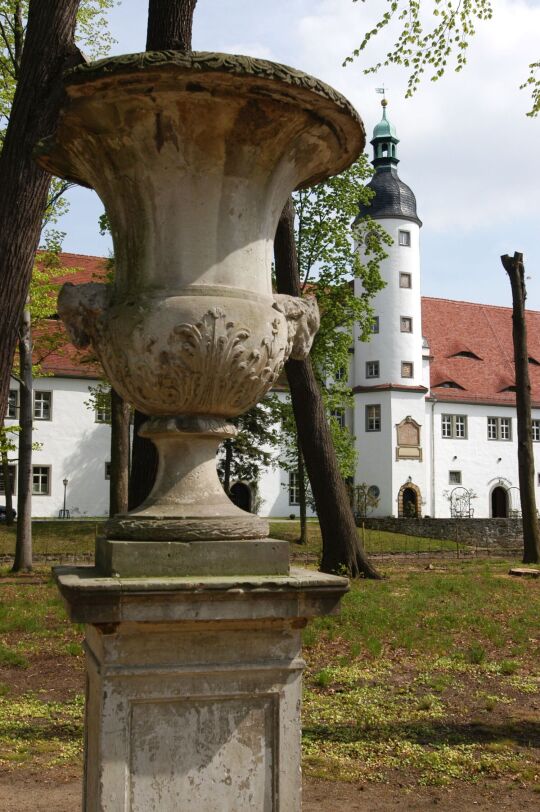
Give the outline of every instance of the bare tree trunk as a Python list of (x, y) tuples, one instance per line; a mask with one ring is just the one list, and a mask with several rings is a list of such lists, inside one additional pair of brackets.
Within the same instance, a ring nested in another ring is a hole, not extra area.
[(305, 467), (300, 443), (300, 439), (297, 432), (297, 458), (298, 462), (297, 469), (300, 519), (300, 535), (298, 543), (304, 545), (308, 543), (307, 532), (307, 495)]
[(231, 470), (233, 455), (233, 450), (232, 443), (230, 439), (224, 441), (225, 454), (224, 465), (224, 471), (223, 488), (228, 497), (230, 498), (230, 490)]
[(38, 244), (50, 180), (50, 175), (38, 167), (32, 157), (36, 142), (54, 132), (62, 97), (61, 77), (64, 68), (81, 60), (74, 43), (74, 33), (79, 0), (65, 0), (61, 2), (30, 0), (25, 43), (21, 58), (17, 86), (0, 160), (0, 302), (0, 414), (6, 411), (12, 361), (31, 276), (35, 252)]
[(32, 568), (32, 449), (33, 431), (33, 389), (31, 320), (29, 308), (25, 308), (20, 330), (19, 347), (20, 381), (20, 394), (18, 464), (17, 525), (15, 554), (12, 572), (24, 570), (29, 572)]
[(146, 51), (165, 50), (190, 51), (192, 46), (192, 35), (193, 17), (197, 0), (149, 0), (149, 6)]
[[(146, 51), (169, 50), (190, 51), (192, 46), (192, 38), (193, 16), (197, 0), (149, 0)], [(135, 509), (146, 499), (154, 485), (158, 462), (157, 450), (151, 441), (138, 435), (138, 430), (148, 417), (143, 414), (135, 411), (131, 470), (129, 486), (129, 509)]]
[(110, 483), (110, 516), (120, 513), (125, 513), (128, 509), (129, 460), (130, 450), (130, 407), (112, 387), (111, 390), (111, 460)]
[(501, 257), (502, 264), (509, 277), (512, 291), (513, 307), (513, 335), (515, 370), (518, 447), (518, 463), (524, 546), (523, 563), (540, 563), (540, 531), (535, 499), (534, 462), (532, 439), (531, 404), (531, 393), (528, 363), (527, 337), (525, 315), (526, 289), (524, 275), (523, 255), (515, 251), (513, 259), (508, 254)]
[[(345, 484), (340, 471), (320, 390), (317, 383), (310, 358), (303, 361), (289, 360), (285, 366), (298, 433), (307, 471), (316, 505), (322, 535), (323, 547), (321, 570), (330, 573), (341, 572), (344, 568), (354, 577), (360, 574), (370, 578), (381, 577), (366, 556), (360, 544)], [(281, 215), (274, 244), (277, 287), (279, 293), (299, 296), (301, 291), (294, 233), (294, 210), (290, 198)]]
[(6, 526), (12, 526), (14, 521), (13, 508), (13, 492), (10, 474), (8, 455), (7, 451), (2, 451), (1, 455), (3, 479), (4, 481), (5, 505), (6, 512), (5, 517), (5, 522)]

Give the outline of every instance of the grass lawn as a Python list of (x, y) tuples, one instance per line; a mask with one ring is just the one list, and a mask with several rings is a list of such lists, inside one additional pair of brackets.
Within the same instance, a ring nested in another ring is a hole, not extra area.
[[(98, 518), (92, 520), (57, 520), (37, 521), (33, 522), (33, 549), (36, 556), (46, 556), (64, 560), (93, 555), (96, 535), (100, 534), (104, 519)], [(455, 555), (466, 552), (467, 548), (463, 545), (458, 546), (455, 541), (423, 538), (380, 531), (359, 529), (358, 533), (368, 554), (375, 555), (410, 554), (427, 554), (433, 552), (441, 552)], [(299, 521), (270, 520), (270, 536), (292, 542), (292, 555), (298, 562), (315, 563), (319, 560), (321, 552), (321, 534), (317, 520), (308, 522), (308, 545), (302, 546), (294, 543), (299, 537)], [(10, 527), (0, 524), (0, 556), (13, 555), (15, 543), (15, 527)]]
[[(385, 563), (385, 582), (356, 581), (343, 603), (342, 616), (315, 620), (305, 631), (306, 668), (303, 717), (304, 770), (307, 777), (409, 787), (488, 782), (494, 787), (521, 786), (531, 793), (540, 791), (540, 671), (538, 659), (540, 602), (540, 581), (508, 577), (509, 561), (459, 561), (444, 559), (427, 568), (424, 561)], [(56, 776), (79, 768), (82, 748), (84, 664), (81, 646), (82, 630), (70, 624), (45, 567), (30, 575), (13, 577), (4, 568), (0, 583), (0, 769), (20, 776), (24, 771)]]

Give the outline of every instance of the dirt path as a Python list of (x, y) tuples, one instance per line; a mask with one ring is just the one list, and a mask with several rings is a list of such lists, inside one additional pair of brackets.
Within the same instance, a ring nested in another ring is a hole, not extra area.
[[(534, 811), (540, 809), (540, 794), (518, 787), (500, 786), (497, 781), (482, 787), (467, 785), (453, 785), (451, 789), (433, 788), (423, 788), (410, 791), (381, 784), (359, 787), (359, 785), (306, 780), (304, 787), (303, 812), (425, 812), (436, 809), (446, 812), (493, 812), (494, 808), (501, 810)], [(64, 775), (58, 784), (40, 775), (0, 774), (0, 809), (4, 812), (78, 812), (81, 808), (81, 790), (80, 779), (72, 774)], [(237, 812), (250, 812), (250, 810), (237, 810)]]

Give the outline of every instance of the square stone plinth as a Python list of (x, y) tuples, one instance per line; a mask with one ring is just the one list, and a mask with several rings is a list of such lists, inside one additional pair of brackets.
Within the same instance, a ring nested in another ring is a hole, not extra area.
[(303, 570), (292, 570), (289, 576), (126, 579), (101, 577), (96, 569), (59, 567), (54, 573), (73, 620), (86, 625), (87, 683), (84, 812), (167, 812), (188, 810), (192, 812), (299, 812), (301, 808), (300, 737), (301, 677), (304, 663), (301, 657), (301, 631), (310, 617), (336, 612), (348, 584), (346, 579)]

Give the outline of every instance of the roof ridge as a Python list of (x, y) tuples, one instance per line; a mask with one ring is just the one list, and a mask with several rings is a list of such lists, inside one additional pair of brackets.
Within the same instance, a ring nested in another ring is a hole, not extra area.
[[(512, 306), (495, 305), (478, 302), (474, 302), (467, 300), (452, 299), (443, 297), (429, 296), (422, 295), (421, 300), (445, 302), (462, 305), (470, 305), (476, 307), (503, 310), (503, 311), (512, 312)], [(526, 312), (531, 313), (536, 313), (540, 314), (540, 310), (526, 308)]]

